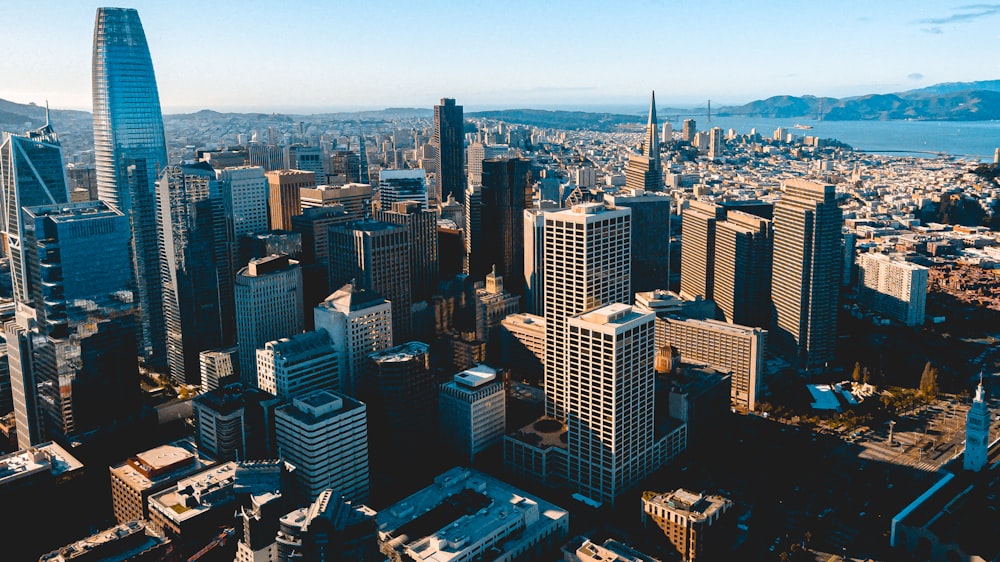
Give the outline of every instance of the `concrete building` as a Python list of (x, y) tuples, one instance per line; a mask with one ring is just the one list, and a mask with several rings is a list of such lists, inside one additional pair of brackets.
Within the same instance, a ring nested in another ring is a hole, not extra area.
[(393, 342), (406, 341), (410, 333), (411, 321), (410, 249), (408, 231), (405, 226), (374, 220), (363, 220), (344, 225), (336, 225), (329, 229), (330, 287), (341, 287), (351, 282), (381, 295), (391, 303)]
[(600, 203), (583, 203), (566, 210), (545, 213), (545, 289), (546, 351), (544, 387), (546, 396), (546, 414), (559, 419), (566, 419), (570, 391), (566, 366), (565, 353), (569, 347), (567, 338), (566, 319), (604, 304), (631, 302), (630, 277), (631, 209), (610, 207)]
[(324, 183), (325, 175), (323, 162), (324, 158), (322, 149), (317, 146), (307, 146), (299, 143), (295, 143), (284, 147), (284, 155), (285, 159), (284, 166), (286, 169), (313, 172), (317, 183)]
[(655, 313), (659, 319), (672, 315), (676, 315), (684, 318), (705, 319), (714, 319), (716, 304), (712, 301), (707, 301), (700, 297), (688, 298), (671, 291), (658, 289), (652, 291), (635, 293), (635, 300), (636, 305)]
[(239, 380), (239, 374), (238, 347), (234, 345), (229, 347), (202, 351), (199, 355), (201, 378), (201, 386), (202, 392), (207, 392), (223, 386), (228, 382)]
[(467, 172), (467, 180), (469, 185), (482, 185), (482, 181), (483, 161), (495, 158), (505, 158), (509, 156), (510, 150), (509, 145), (503, 144), (485, 144), (477, 142), (470, 144), (466, 150)]
[(371, 433), (379, 446), (378, 454), (390, 451), (412, 451), (422, 448), (422, 441), (436, 429), (437, 401), (437, 390), (430, 362), (430, 345), (419, 341), (410, 341), (369, 355), (367, 379), (358, 389), (358, 395), (369, 404)]
[(485, 283), (477, 283), (475, 298), (475, 308), (476, 338), (489, 344), (501, 322), (507, 316), (518, 312), (521, 298), (504, 290), (503, 276), (497, 275), (495, 269), (485, 277)]
[(342, 186), (319, 185), (315, 187), (300, 188), (300, 200), (302, 209), (340, 204), (344, 208), (351, 220), (358, 220), (368, 217), (372, 213), (373, 188), (369, 183), (349, 183)]
[(316, 329), (326, 331), (330, 336), (337, 351), (340, 368), (339, 386), (342, 392), (350, 396), (357, 396), (358, 387), (366, 371), (368, 355), (392, 347), (392, 316), (390, 303), (376, 293), (362, 288), (355, 284), (347, 284), (340, 288), (313, 310)]
[(604, 201), (617, 208), (629, 207), (632, 213), (631, 282), (633, 291), (648, 291), (667, 286), (671, 273), (671, 252), (670, 237), (672, 201), (670, 195), (660, 192), (649, 192), (642, 190), (631, 190), (627, 188), (615, 194), (604, 194)]
[(697, 132), (696, 120), (692, 119), (685, 119), (682, 125), (681, 140), (685, 141), (689, 143), (693, 142), (695, 136)]
[(786, 180), (783, 186), (781, 197), (774, 209), (774, 241), (772, 287), (773, 317), (772, 343), (776, 348), (787, 354), (794, 366), (807, 369), (825, 369), (828, 362), (834, 358), (836, 339), (836, 321), (840, 281), (842, 212), (837, 204), (835, 186), (803, 180)]
[(929, 270), (927, 267), (897, 259), (881, 253), (862, 253), (857, 256), (858, 272), (858, 299), (860, 303), (877, 313), (885, 315), (907, 326), (922, 326), (925, 320)]
[(269, 190), (268, 181), (264, 174), (264, 169), (257, 166), (223, 168), (216, 173), (220, 184), (225, 212), (228, 252), (231, 259), (230, 269), (232, 276), (246, 263), (239, 263), (239, 240), (243, 236), (270, 230), (268, 217), (269, 203)]
[(171, 540), (157, 534), (146, 521), (138, 520), (124, 523), (105, 529), (41, 556), (38, 562), (88, 562), (102, 560), (127, 560), (140, 562), (167, 559), (173, 556), (174, 548)]
[(715, 223), (713, 299), (727, 322), (744, 325), (763, 327), (769, 326), (773, 241), (773, 233), (771, 221), (751, 214), (728, 209), (725, 220)]
[(967, 414), (966, 421), (966, 431), (965, 450), (963, 456), (963, 469), (967, 471), (980, 472), (986, 467), (990, 438), (990, 430), (993, 417), (986, 403), (982, 381), (980, 379), (973, 402)]
[(328, 247), (328, 231), (330, 226), (348, 223), (352, 218), (343, 205), (339, 203), (333, 203), (328, 205), (313, 207), (303, 207), (302, 214), (291, 217), (292, 231), (300, 234), (302, 242), (302, 261), (306, 263), (317, 263), (329, 268)]
[(561, 544), (568, 534), (569, 518), (568, 511), (476, 470), (456, 467), (436, 477), (433, 484), (379, 512), (376, 518), (379, 541), (383, 551), (392, 550), (396, 556), (445, 562), (476, 559), (489, 553), (494, 562), (509, 562), (538, 555)]
[(436, 292), (440, 281), (438, 241), (438, 220), (436, 211), (427, 209), (426, 205), (413, 200), (394, 201), (391, 206), (383, 205), (381, 209), (375, 211), (374, 219), (406, 227), (409, 241), (409, 249), (411, 297), (412, 302), (429, 300)]
[(258, 387), (256, 364), (256, 350), (268, 342), (300, 333), (304, 330), (302, 275), (297, 262), (283, 255), (275, 255), (250, 261), (237, 275), (235, 286), (237, 329), (237, 345), (239, 350), (240, 374), (245, 386)]
[(258, 382), (259, 388), (286, 402), (315, 391), (323, 390), (340, 392), (340, 374), (339, 355), (327, 330), (318, 330), (298, 334), (267, 343), (256, 351)]
[(465, 456), (470, 464), (474, 462), (477, 454), (501, 442), (505, 433), (506, 400), (503, 382), (497, 377), (497, 370), (485, 365), (478, 365), (454, 375), (453, 379), (441, 385), (438, 400), (440, 436), (453, 450)]
[(716, 232), (716, 224), (724, 218), (725, 212), (721, 206), (711, 203), (692, 201), (682, 212), (681, 272), (680, 293), (693, 298), (699, 296), (707, 300), (713, 300)]
[(190, 441), (184, 440), (160, 446), (137, 454), (123, 462), (109, 467), (110, 471), (113, 512), (117, 522), (124, 523), (139, 519), (148, 519), (148, 510), (147, 499), (152, 495), (171, 486), (181, 479), (218, 464), (214, 459), (203, 455)]
[(469, 185), (464, 191), (463, 205), (464, 211), (464, 245), (465, 253), (463, 257), (463, 273), (469, 275), (478, 270), (480, 275), (484, 275), (486, 271), (482, 269), (482, 261), (475, 257), (483, 254), (482, 247), (484, 243), (483, 234), (481, 209), (482, 185)]
[(635, 311), (630, 305), (614, 303), (567, 319), (569, 349), (566, 357), (569, 391), (568, 410), (568, 485), (592, 501), (614, 503), (620, 493), (636, 484), (659, 466), (654, 454), (654, 314)]
[(271, 229), (292, 230), (291, 217), (301, 213), (301, 189), (311, 189), (317, 186), (315, 173), (308, 171), (284, 169), (286, 170), (272, 170), (265, 173), (269, 188), (269, 212)]
[(374, 199), (377, 208), (384, 210), (392, 210), (394, 203), (405, 201), (416, 201), (422, 211), (428, 209), (428, 190), (425, 170), (419, 169), (407, 169), (403, 170), (380, 170), (379, 175), (379, 184)]
[(652, 492), (644, 492), (642, 499), (642, 519), (644, 527), (651, 524), (660, 528), (685, 562), (690, 562), (724, 553), (730, 544), (732, 532), (732, 516), (725, 515), (733, 506), (732, 500), (718, 495), (707, 495), (682, 489), (678, 489), (672, 492), (659, 494)]
[(691, 363), (703, 363), (723, 373), (731, 373), (731, 398), (734, 405), (752, 411), (761, 392), (767, 354), (768, 331), (758, 328), (738, 325), (712, 320), (701, 320), (669, 316), (656, 319), (656, 346), (658, 353), (676, 355), (680, 361)]
[(282, 562), (298, 560), (307, 560), (313, 562), (334, 562), (342, 560), (372, 561), (384, 558), (379, 553), (374, 510), (363, 504), (356, 504), (344, 498), (331, 489), (326, 489), (315, 500), (305, 507), (291, 511), (280, 518), (278, 530), (272, 537), (276, 557), (267, 559)]
[(193, 399), (192, 406), (196, 442), (199, 450), (218, 460), (260, 459), (269, 457), (269, 442), (271, 438), (268, 426), (269, 410), (279, 402), (272, 394), (253, 387), (246, 388), (238, 381), (213, 390), (203, 392)]
[(723, 153), (723, 147), (724, 135), (723, 130), (719, 127), (713, 127), (709, 132), (708, 153), (708, 157), (713, 160), (720, 158)]
[(356, 503), (363, 503), (368, 500), (369, 488), (368, 434), (366, 419), (367, 408), (365, 404), (341, 394), (327, 391), (318, 391), (293, 399), (291, 403), (278, 407), (274, 414), (276, 443), (283, 459), (297, 468), (292, 474), (294, 488), (291, 496), (308, 502), (314, 500), (328, 488)]

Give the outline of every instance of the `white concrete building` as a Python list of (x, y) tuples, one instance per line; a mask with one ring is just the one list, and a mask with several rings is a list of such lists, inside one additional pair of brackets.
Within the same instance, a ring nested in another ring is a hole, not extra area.
[(504, 436), (506, 415), (504, 383), (497, 377), (497, 370), (485, 365), (478, 365), (454, 375), (453, 380), (441, 385), (438, 399), (440, 431), (442, 439), (467, 456), (471, 464), (478, 453), (500, 442)]
[(619, 494), (639, 481), (659, 466), (654, 453), (654, 313), (636, 311), (630, 305), (614, 303), (567, 319), (568, 351), (565, 358), (568, 377), (568, 480), (571, 488), (597, 502), (613, 502)]
[(298, 262), (283, 255), (274, 255), (252, 261), (238, 273), (235, 283), (235, 296), (237, 327), (237, 343), (239, 355), (241, 380), (247, 385), (258, 387), (256, 365), (256, 351), (268, 342), (300, 333), (304, 330), (302, 275)]
[(324, 330), (317, 330), (294, 335), (290, 337), (266, 343), (263, 349), (256, 349), (258, 381), (260, 389), (270, 393), (285, 401), (319, 390), (340, 391), (340, 371), (337, 351), (329, 334)]
[(376, 293), (353, 284), (346, 284), (313, 309), (316, 330), (324, 330), (331, 336), (338, 354), (340, 369), (340, 390), (351, 397), (356, 395), (358, 380), (364, 371), (368, 355), (392, 347), (392, 321), (391, 304)]
[(858, 270), (858, 297), (860, 302), (874, 311), (888, 316), (908, 326), (918, 326), (924, 324), (929, 271), (926, 267), (894, 258), (888, 255), (879, 253), (862, 253), (857, 256)]
[(276, 444), (282, 458), (297, 468), (292, 474), (294, 493), (307, 501), (311, 501), (328, 488), (356, 503), (364, 503), (369, 497), (368, 443), (366, 405), (342, 394), (326, 391), (318, 391), (293, 399), (291, 403), (278, 407), (274, 412)]

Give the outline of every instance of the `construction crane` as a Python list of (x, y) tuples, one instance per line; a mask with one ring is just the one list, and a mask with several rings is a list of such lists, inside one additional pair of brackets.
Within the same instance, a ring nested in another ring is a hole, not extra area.
[(225, 546), (228, 541), (235, 533), (235, 527), (227, 527), (222, 530), (209, 544), (187, 559), (187, 562), (194, 562), (200, 559), (205, 555), (219, 546)]

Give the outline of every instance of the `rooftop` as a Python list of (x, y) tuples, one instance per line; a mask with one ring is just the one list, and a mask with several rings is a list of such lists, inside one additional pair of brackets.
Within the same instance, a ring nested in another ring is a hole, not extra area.
[(83, 468), (83, 464), (54, 442), (48, 442), (26, 449), (0, 456), (0, 487), (8, 483), (31, 475), (47, 473), (56, 476), (68, 473)]
[(233, 494), (224, 492), (232, 490), (236, 477), (236, 462), (228, 462), (178, 481), (174, 487), (149, 497), (150, 509), (156, 508), (167, 517), (177, 523), (183, 522), (209, 510), (215, 505), (226, 503), (233, 498)]
[[(39, 562), (54, 561), (67, 561), (83, 557), (87, 560), (130, 560), (132, 556), (137, 556), (148, 551), (159, 544), (163, 544), (167, 540), (146, 532), (146, 522), (139, 520), (124, 523), (111, 528), (100, 531), (92, 535), (39, 557)], [(100, 547), (105, 555), (93, 559), (93, 552)]]
[(718, 495), (707, 495), (680, 488), (674, 491), (660, 494), (649, 492), (643, 492), (643, 503), (648, 502), (678, 513), (682, 513), (696, 520), (706, 519), (712, 516), (718, 511), (728, 509), (732, 504), (732, 500)]
[(403, 362), (412, 360), (417, 357), (428, 353), (430, 348), (429, 344), (418, 341), (412, 341), (368, 355), (372, 360), (380, 363), (391, 362)]
[[(467, 555), (475, 548), (486, 550), (493, 547), (502, 553), (516, 546), (520, 539), (507, 532), (493, 537), (500, 528), (520, 528), (523, 535), (536, 536), (540, 529), (568, 520), (569, 512), (539, 498), (531, 496), (517, 488), (478, 471), (462, 467), (456, 467), (436, 477), (433, 484), (378, 513), (377, 518), (380, 539), (387, 542), (396, 550), (417, 561), (444, 562)], [(520, 524), (511, 525), (511, 520), (519, 520)]]
[(479, 364), (454, 375), (453, 380), (461, 385), (474, 388), (484, 385), (495, 380), (497, 374), (497, 370), (485, 365)]

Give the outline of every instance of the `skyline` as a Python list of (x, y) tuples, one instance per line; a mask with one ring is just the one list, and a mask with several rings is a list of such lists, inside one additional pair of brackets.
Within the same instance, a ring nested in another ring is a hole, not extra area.
[[(650, 90), (658, 91), (661, 106), (732, 105), (777, 95), (848, 96), (901, 91), (943, 82), (986, 80), (1000, 75), (1000, 63), (985, 64), (968, 49), (969, 36), (987, 53), (990, 45), (1000, 46), (1000, 3), (943, 6), (936, 2), (863, 4), (852, 1), (831, 14), (820, 5), (775, 1), (766, 6), (725, 2), (681, 3), (634, 1), (621, 8), (593, 1), (544, 3), (512, 2), (502, 12), (493, 3), (432, 1), (405, 11), (393, 2), (335, 4), (307, 1), (281, 6), (266, 1), (213, 3), (136, 1), (118, 6), (138, 9), (148, 41), (165, 114), (200, 110), (310, 112), (432, 106), (442, 97), (454, 98), (469, 111), (518, 107), (557, 108), (643, 104)], [(7, 16), (8, 55), (0, 61), (0, 99), (91, 111), (91, 46), (96, 8), (107, 3), (51, 1), (27, 3), (0, 0), (0, 8)], [(454, 43), (441, 49), (447, 56), (435, 57), (435, 44), (443, 28), (453, 28)], [(39, 42), (38, 14), (44, 14), (46, 39)]]

